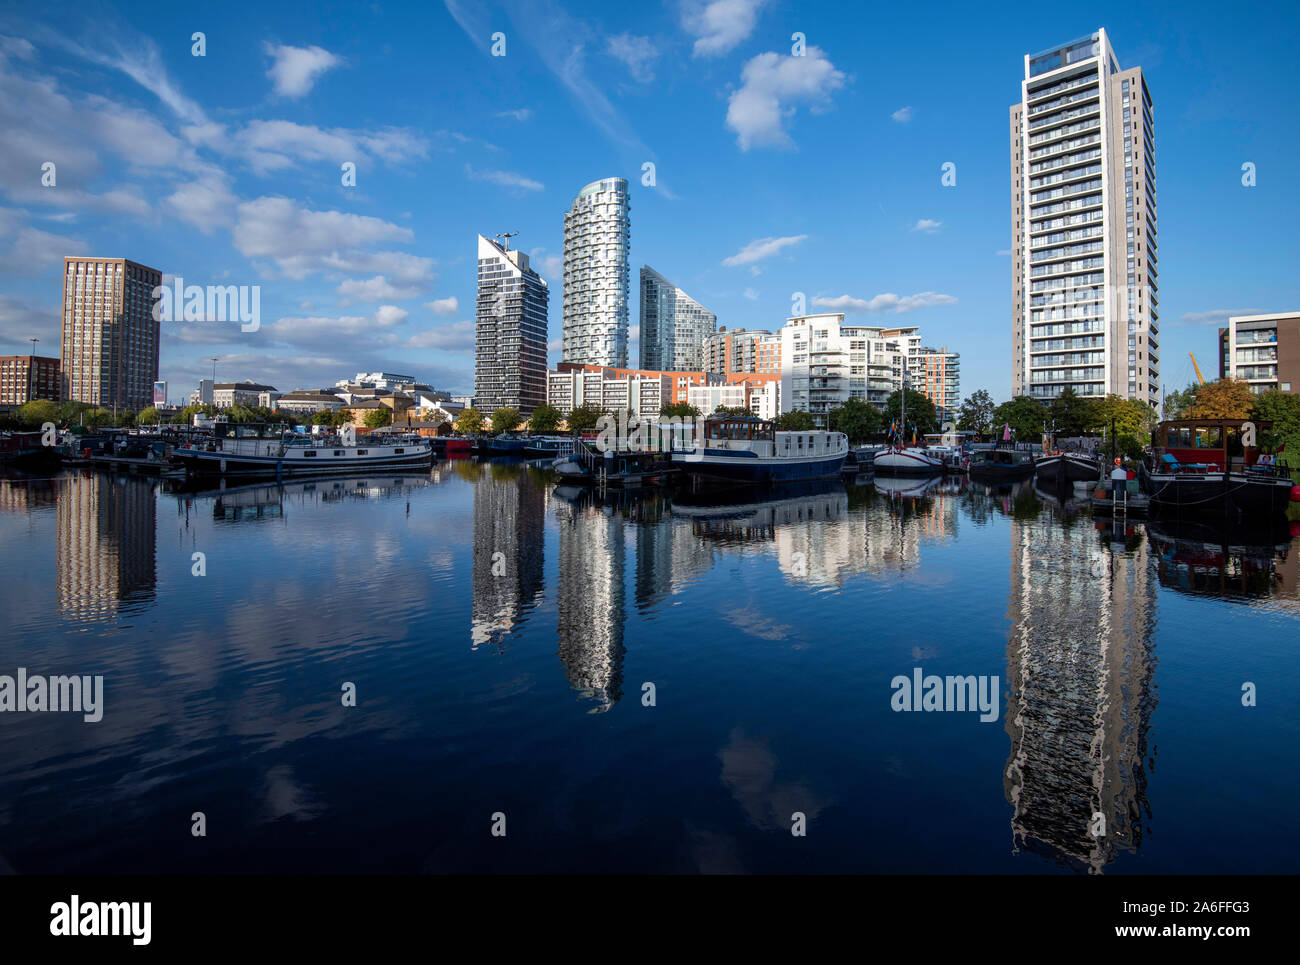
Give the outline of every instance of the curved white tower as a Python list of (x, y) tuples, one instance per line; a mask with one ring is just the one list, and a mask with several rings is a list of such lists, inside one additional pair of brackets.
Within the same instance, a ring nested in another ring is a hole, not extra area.
[(590, 183), (581, 190), (565, 216), (563, 298), (563, 361), (626, 368), (629, 304), (630, 206), (626, 179), (610, 178)]

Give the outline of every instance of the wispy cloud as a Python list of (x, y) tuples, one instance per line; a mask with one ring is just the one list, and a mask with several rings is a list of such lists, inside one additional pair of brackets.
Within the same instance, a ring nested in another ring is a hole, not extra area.
[(942, 222), (935, 220), (922, 218), (918, 220), (911, 230), (915, 232), (934, 233), (941, 227)]
[(921, 308), (954, 304), (958, 301), (954, 296), (928, 291), (906, 296), (901, 296), (894, 293), (881, 293), (869, 299), (856, 298), (846, 294), (834, 297), (815, 296), (812, 300), (814, 305), (852, 314), (875, 314), (886, 313), (903, 314)]
[(513, 172), (494, 170), (483, 170), (475, 169), (467, 163), (465, 167), (467, 176), (471, 179), (490, 183), (505, 187), (526, 191), (539, 191), (544, 189), (544, 184)]
[(608, 37), (606, 45), (606, 52), (624, 64), (632, 78), (639, 83), (648, 83), (654, 80), (653, 64), (660, 54), (652, 41), (647, 37), (624, 33)]
[(895, 122), (902, 123), (906, 123), (911, 121), (913, 117), (913, 108), (910, 106), (905, 106), (892, 113), (891, 117)]
[(529, 108), (518, 108), (516, 109), (508, 110), (497, 112), (495, 116), (501, 118), (511, 118), (520, 122), (527, 122), (533, 115), (533, 111)]
[(1230, 317), (1263, 314), (1263, 310), (1257, 309), (1240, 309), (1236, 310), (1213, 310), (1204, 312), (1184, 314), (1180, 320), (1180, 324), (1193, 325), (1226, 325)]
[(278, 96), (293, 99), (301, 98), (309, 92), (323, 73), (343, 63), (341, 58), (319, 46), (312, 46), (304, 48), (267, 43), (264, 47), (265, 52), (272, 58), (273, 62), (266, 75), (272, 79), (274, 93)]
[(836, 69), (820, 48), (808, 46), (804, 56), (796, 57), (767, 51), (751, 59), (742, 70), (742, 84), (730, 97), (725, 125), (736, 134), (739, 147), (746, 152), (754, 147), (793, 147), (794, 143), (786, 129), (786, 124), (795, 115), (798, 104), (808, 104), (813, 114), (829, 110), (832, 93), (846, 85), (846, 74)]
[(723, 260), (722, 265), (730, 267), (739, 266), (752, 263), (775, 255), (787, 247), (799, 244), (808, 237), (805, 233), (797, 236), (773, 237), (761, 238), (749, 243), (736, 254)]
[(429, 308), (437, 315), (444, 316), (457, 314), (459, 307), (458, 299), (454, 295), (446, 298), (440, 299), (425, 303), (425, 307)]

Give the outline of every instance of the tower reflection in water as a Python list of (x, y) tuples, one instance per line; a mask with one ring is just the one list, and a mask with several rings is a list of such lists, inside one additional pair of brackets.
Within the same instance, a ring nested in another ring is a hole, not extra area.
[(56, 552), (58, 608), (65, 615), (80, 619), (96, 619), (116, 614), (123, 603), (146, 603), (153, 598), (156, 582), (156, 484), (143, 478), (83, 472), (67, 476), (58, 490)]
[(544, 534), (547, 491), (526, 467), (519, 464), (458, 462), (456, 470), (475, 479), (473, 502), (473, 536), (471, 642), (473, 649), (486, 645), (501, 646), (509, 635), (542, 600), (544, 579)]
[(1119, 852), (1136, 852), (1141, 847), (1143, 818), (1151, 816), (1146, 796), (1146, 758), (1149, 722), (1155, 705), (1153, 635), (1156, 619), (1156, 581), (1148, 546), (1134, 526), (1116, 539), (1100, 538), (1091, 526), (1064, 526), (1049, 506), (1030, 511), (1027, 492), (1018, 494), (1011, 517), (1011, 573), (1008, 615), (1012, 625), (1007, 652), (1008, 695), (1005, 727), (1011, 744), (1004, 776), (1004, 791), (1012, 809), (1013, 849), (1033, 851), (1077, 870), (1100, 874)]

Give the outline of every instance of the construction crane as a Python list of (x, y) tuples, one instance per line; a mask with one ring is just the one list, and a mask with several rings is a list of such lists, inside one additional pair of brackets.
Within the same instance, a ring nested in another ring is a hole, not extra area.
[(495, 237), (504, 239), (504, 250), (509, 252), (509, 239), (518, 235), (519, 232), (498, 233)]
[(1194, 353), (1189, 352), (1189, 356), (1190, 358), (1200, 385), (1205, 385), (1206, 381), (1203, 376), (1195, 358)]

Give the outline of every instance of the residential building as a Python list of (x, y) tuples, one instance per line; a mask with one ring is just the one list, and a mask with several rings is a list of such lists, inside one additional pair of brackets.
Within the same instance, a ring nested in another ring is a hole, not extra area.
[(280, 395), (275, 406), (276, 410), (292, 414), (310, 415), (320, 411), (338, 412), (344, 405), (344, 401), (336, 395), (319, 390), (305, 389), (296, 389), (291, 392)]
[(1254, 393), (1275, 390), (1291, 393), (1300, 392), (1300, 312), (1230, 317), (1228, 328), (1220, 328), (1220, 377), (1246, 381)]
[(61, 398), (106, 408), (138, 411), (152, 404), (153, 383), (158, 377), (159, 339), (160, 323), (154, 316), (154, 290), (162, 284), (162, 272), (122, 258), (65, 257), (61, 334)]
[(781, 348), (782, 340), (780, 334), (761, 330), (727, 329), (723, 327), (704, 339), (702, 370), (727, 374), (738, 373), (771, 374), (779, 375), (781, 370)]
[(214, 396), (214, 380), (208, 379), (201, 379), (197, 389), (191, 393), (189, 400), (189, 405), (193, 406), (203, 404), (210, 405), (214, 404), (213, 400)]
[(641, 368), (649, 370), (699, 370), (704, 368), (704, 341), (716, 331), (717, 316), (648, 266), (642, 266), (640, 274), (640, 321), (639, 336)]
[(0, 405), (19, 406), (36, 399), (60, 401), (60, 362), (58, 358), (28, 355), (0, 356)]
[(629, 410), (644, 418), (657, 418), (662, 408), (672, 401), (672, 380), (667, 373), (638, 373), (633, 370), (617, 370), (595, 366), (572, 366), (548, 374), (548, 402), (566, 417), (574, 407), (592, 406), (608, 412), (618, 413)]
[(1067, 386), (1079, 395), (1097, 397), (1111, 393), (1156, 404), (1160, 397), (1155, 167), (1152, 102), (1141, 68), (1120, 69), (1104, 29), (1088, 36), (1025, 58), (1020, 102), (1010, 107), (1010, 144), (1012, 165), (1013, 393), (1045, 400), (1056, 398)]
[(826, 427), (826, 415), (852, 397), (883, 407), (891, 394), (909, 381), (909, 352), (914, 348), (919, 356), (920, 338), (915, 329), (890, 329), (846, 323), (844, 313), (822, 313), (789, 318), (780, 333), (782, 359), (780, 401), (783, 411), (799, 410), (811, 413), (819, 427)]
[(917, 356), (917, 364), (911, 379), (911, 388), (926, 395), (934, 405), (941, 422), (956, 418), (961, 405), (960, 384), (960, 353), (949, 353), (946, 346), (938, 350), (929, 347), (923, 348)]
[(587, 184), (575, 198), (564, 220), (564, 254), (562, 356), (564, 362), (624, 367), (629, 363), (627, 353), (629, 292), (630, 206), (626, 179), (610, 178)]
[(238, 382), (214, 383), (211, 403), (219, 409), (225, 409), (237, 405), (253, 407), (261, 405), (262, 393), (276, 393), (275, 387), (256, 383), (248, 380)]
[(547, 331), (548, 283), (531, 268), (527, 254), (499, 244), (479, 234), (478, 239), (478, 285), (475, 342), (475, 395), (486, 414), (504, 407), (515, 407), (525, 417), (545, 401), (547, 373)]
[(723, 383), (718, 382), (689, 388), (687, 402), (699, 410), (702, 416), (708, 416), (722, 406), (747, 409), (760, 419), (775, 419), (780, 413), (780, 376), (769, 374), (759, 375), (749, 374), (736, 380)]

